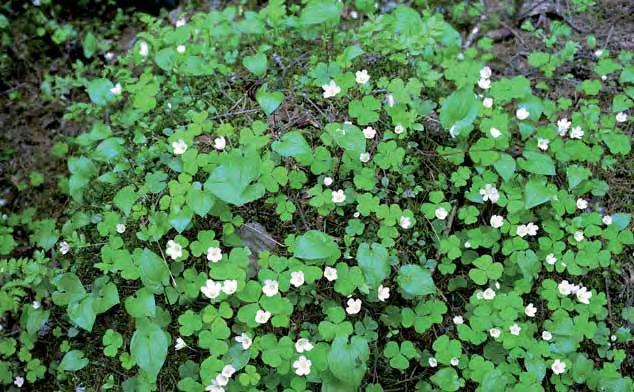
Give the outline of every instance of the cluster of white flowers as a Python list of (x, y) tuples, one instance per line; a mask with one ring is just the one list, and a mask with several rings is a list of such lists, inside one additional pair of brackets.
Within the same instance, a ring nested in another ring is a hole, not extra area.
[(539, 228), (537, 225), (532, 222), (529, 222), (529, 223), (525, 225), (523, 224), (518, 226), (516, 230), (516, 234), (522, 238), (528, 235), (529, 236), (536, 236)]
[(576, 295), (578, 301), (584, 304), (589, 304), (592, 296), (592, 292), (585, 287), (581, 285), (576, 285), (571, 283), (566, 280), (564, 280), (559, 283), (558, 288), (560, 294), (566, 296), (572, 295)]
[(486, 66), (480, 70), (480, 78), (478, 82), (478, 85), (481, 89), (486, 90), (490, 88), (491, 86), (491, 82), (490, 78), (492, 74), (490, 67)]
[(491, 184), (486, 184), (485, 187), (480, 189), (479, 193), (482, 197), (483, 201), (491, 201), (491, 203), (497, 203), (500, 197), (499, 192), (495, 186)]
[(205, 391), (214, 392), (224, 392), (225, 390), (224, 388), (228, 383), (231, 377), (235, 374), (236, 370), (231, 364), (224, 366), (221, 372), (215, 378), (210, 385), (205, 388)]
[(200, 290), (204, 296), (210, 299), (214, 299), (218, 297), (221, 293), (225, 293), (226, 295), (230, 295), (234, 294), (237, 290), (238, 283), (237, 280), (226, 280), (222, 282), (217, 282), (209, 278)]

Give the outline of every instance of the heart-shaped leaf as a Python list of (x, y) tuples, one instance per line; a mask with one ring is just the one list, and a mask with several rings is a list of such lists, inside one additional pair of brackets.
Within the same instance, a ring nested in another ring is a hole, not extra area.
[(267, 89), (267, 84), (265, 84), (257, 90), (256, 95), (256, 99), (259, 104), (265, 113), (268, 115), (272, 114), (280, 105), (283, 101), (284, 97), (283, 93), (279, 91), (273, 92), (269, 92)]
[(267, 56), (263, 53), (258, 53), (252, 56), (248, 56), (244, 57), (242, 64), (253, 74), (257, 76), (260, 76), (266, 73), (267, 69)]

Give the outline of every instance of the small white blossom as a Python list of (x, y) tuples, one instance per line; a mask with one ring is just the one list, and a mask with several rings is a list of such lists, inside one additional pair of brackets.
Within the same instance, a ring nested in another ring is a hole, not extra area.
[(466, 241), (464, 244), (464, 247), (468, 249), (471, 248), (471, 244), (470, 241)]
[(220, 151), (225, 149), (226, 145), (226, 139), (222, 136), (221, 136), (214, 139), (214, 147), (215, 149)]
[(612, 223), (612, 217), (610, 215), (606, 215), (602, 217), (602, 222), (606, 225), (611, 225)]
[(324, 268), (324, 272), (323, 274), (325, 278), (329, 281), (333, 281), (337, 279), (337, 271), (336, 269), (332, 267), (327, 266)]
[(556, 359), (551, 366), (551, 370), (552, 370), (554, 374), (559, 375), (564, 373), (566, 369), (566, 363), (560, 360), (561, 359)]
[(122, 234), (126, 231), (126, 225), (121, 223), (120, 223), (116, 225), (116, 229), (117, 233)]
[(437, 219), (444, 220), (448, 216), (448, 212), (445, 208), (441, 207), (440, 207), (435, 210), (435, 215)]
[(389, 107), (393, 107), (396, 103), (394, 96), (391, 94), (387, 94), (386, 97), (386, 102)]
[(490, 225), (494, 228), (499, 228), (503, 226), (504, 222), (504, 217), (499, 215), (493, 215), (490, 219)]
[(397, 124), (394, 129), (394, 133), (398, 134), (402, 134), (403, 133), (405, 129), (401, 124)]
[(492, 75), (492, 71), (490, 67), (486, 66), (484, 66), (480, 71), (480, 78), (487, 79), (489, 79)]
[(366, 139), (373, 139), (376, 135), (376, 131), (374, 128), (370, 127), (367, 127), (362, 130), (363, 134)]
[(219, 282), (214, 282), (213, 280), (209, 279), (208, 279), (205, 284), (206, 285), (202, 286), (200, 290), (206, 297), (210, 299), (214, 299), (218, 297), (222, 291), (222, 284)]
[(265, 296), (270, 297), (274, 296), (274, 295), (278, 294), (279, 288), (279, 283), (275, 280), (266, 279), (262, 287), (262, 291)]
[(571, 126), (571, 122), (566, 118), (561, 119), (557, 121), (558, 132), (560, 136), (565, 136)]
[(346, 312), (351, 315), (356, 314), (360, 312), (362, 303), (361, 299), (357, 299), (350, 298), (347, 302)]
[(521, 327), (517, 324), (515, 322), (509, 329), (511, 334), (515, 336), (519, 336), (519, 335), (521, 331)]
[(575, 285), (570, 284), (567, 280), (564, 280), (558, 284), (558, 289), (561, 295), (567, 296), (571, 294), (573, 290), (574, 286)]
[(215, 263), (219, 262), (222, 258), (222, 252), (220, 248), (218, 247), (209, 247), (207, 250), (207, 260), (212, 262)]
[(116, 96), (121, 95), (122, 91), (122, 87), (120, 83), (117, 83), (115, 86), (110, 89), (110, 92), (114, 95)]
[(628, 119), (628, 115), (624, 112), (620, 112), (616, 114), (616, 121), (619, 123), (623, 123), (627, 121)]
[(308, 339), (304, 338), (301, 338), (297, 340), (295, 344), (295, 348), (298, 353), (303, 353), (304, 351), (308, 352), (312, 350), (313, 349), (313, 345)]
[(585, 199), (581, 198), (578, 198), (576, 202), (576, 207), (581, 210), (588, 208), (588, 203)]
[(576, 294), (578, 301), (586, 305), (590, 303), (590, 300), (592, 296), (592, 292), (590, 291), (585, 287), (582, 287), (577, 290)]
[(214, 381), (217, 386), (223, 387), (227, 385), (229, 381), (229, 379), (222, 374), (218, 374), (215, 379)]
[(367, 70), (363, 69), (364, 70), (357, 71), (355, 74), (355, 79), (356, 83), (363, 85), (367, 83), (370, 79), (370, 75), (369, 75)]
[(486, 90), (490, 88), (491, 86), (491, 81), (488, 79), (484, 79), (482, 78), (478, 80), (478, 85), (481, 89)]
[(492, 203), (496, 203), (499, 199), (499, 192), (496, 187), (491, 184), (486, 184), (485, 187), (479, 190), (479, 193), (482, 197), (483, 201), (489, 201), (489, 199)]
[(183, 252), (182, 250), (182, 246), (173, 240), (169, 240), (167, 243), (166, 253), (171, 259), (175, 260), (181, 257), (182, 257)]
[(580, 126), (576, 126), (570, 131), (570, 135), (569, 135), (571, 139), (580, 139), (584, 136), (584, 132), (581, 128)]
[(378, 288), (378, 299), (383, 302), (384, 302), (388, 299), (390, 295), (390, 291), (389, 287), (385, 287), (382, 285), (381, 284)]
[(546, 330), (544, 330), (541, 336), (543, 340), (548, 341), (552, 340), (552, 333)]
[(241, 344), (243, 350), (245, 350), (249, 349), (252, 344), (252, 340), (246, 333), (242, 333), (241, 335), (234, 337), (235, 341)]
[(603, 50), (601, 49), (597, 49), (594, 53), (595, 56), (597, 57), (601, 57), (603, 54)]
[(451, 357), (450, 364), (453, 366), (458, 366), (459, 364), (459, 359), (455, 357), (453, 357), (452, 359)]
[(498, 328), (492, 328), (488, 330), (490, 331), (489, 332), (490, 336), (494, 338), (494, 339), (498, 338), (501, 334), (501, 330)]
[(176, 351), (178, 351), (186, 347), (187, 347), (187, 345), (185, 341), (180, 337), (179, 336), (176, 340), (175, 345), (174, 347)]
[(176, 49), (179, 54), (184, 54), (186, 50), (186, 46), (181, 44), (182, 45), (178, 45)]
[(185, 25), (187, 21), (188, 20), (184, 17), (182, 17), (177, 20), (176, 19), (175, 25), (176, 27), (180, 27)]
[(486, 300), (492, 300), (495, 298), (496, 294), (494, 290), (490, 288), (487, 288), (482, 294), (482, 298)]
[(141, 41), (139, 45), (139, 54), (144, 57), (148, 56), (149, 52), (149, 46), (146, 41)]
[(542, 138), (538, 138), (538, 143), (537, 145), (540, 150), (544, 151), (548, 150), (550, 141), (548, 140), (550, 139)]
[(530, 222), (525, 226), (527, 227), (528, 235), (533, 236), (537, 235), (537, 232), (539, 228), (538, 226), (531, 222)]
[(110, 61), (114, 59), (115, 55), (115, 53), (110, 51), (106, 53), (105, 54), (104, 56), (107, 61)]
[(460, 325), (464, 323), (464, 320), (462, 316), (458, 315), (456, 316), (454, 316), (452, 320), (455, 325)]
[(230, 295), (235, 293), (237, 289), (238, 284), (237, 280), (225, 280), (222, 285), (222, 290), (225, 294)]
[(61, 241), (59, 245), (59, 250), (62, 255), (63, 255), (67, 254), (70, 250), (70, 245), (65, 241)]
[(327, 187), (328, 187), (333, 183), (333, 179), (331, 177), (327, 176), (323, 178), (323, 184)]
[(482, 103), (485, 108), (491, 108), (493, 105), (493, 99), (491, 97), (488, 97), (484, 98)]
[(174, 155), (181, 155), (185, 153), (188, 147), (184, 140), (180, 139), (172, 143), (172, 146)]
[(523, 120), (527, 119), (530, 115), (530, 114), (526, 108), (520, 107), (520, 108), (516, 110), (516, 115), (517, 119), (522, 120)]
[(256, 323), (260, 324), (264, 324), (267, 323), (271, 316), (271, 312), (258, 309), (256, 313), (255, 319)]
[(584, 235), (583, 231), (576, 231), (573, 236), (576, 241), (579, 242), (583, 241), (584, 239)]
[(341, 92), (341, 88), (338, 86), (334, 80), (331, 80), (328, 84), (322, 85), (323, 93), (323, 98), (330, 98), (335, 96)]
[(224, 366), (221, 373), (224, 377), (229, 378), (231, 378), (236, 371), (236, 369), (230, 364)]
[(214, 380), (211, 384), (205, 387), (205, 391), (208, 392), (225, 392), (225, 390), (222, 386), (217, 383), (217, 380)]
[(296, 375), (300, 376), (309, 375), (311, 370), (312, 362), (304, 356), (302, 354), (293, 364), (293, 368), (295, 368), (295, 371)]
[(490, 130), (490, 132), (491, 136), (495, 139), (499, 138), (502, 134), (500, 130), (494, 127), (493, 126)]
[(24, 384), (25, 379), (24, 378), (20, 376), (16, 376), (14, 380), (14, 385), (18, 387), (19, 388), (21, 388)]
[(367, 152), (363, 152), (365, 153), (361, 153), (359, 158), (362, 163), (366, 163), (370, 161), (371, 157), (371, 155)]
[(411, 228), (412, 224), (412, 221), (410, 217), (405, 216), (401, 216), (399, 219), (399, 223), (400, 227), (404, 229), (408, 229)]
[(346, 197), (346, 196), (343, 190), (339, 189), (341, 190), (333, 191), (332, 192), (332, 202), (335, 203), (342, 203), (345, 201)]
[(549, 265), (554, 265), (557, 261), (557, 259), (553, 253), (551, 253), (546, 256), (546, 263), (551, 264)]
[(41, 307), (41, 302), (36, 300), (32, 302), (32, 307), (37, 310), (38, 309)]
[(453, 138), (454, 138), (459, 135), (459, 131), (455, 125), (452, 125), (449, 131), (450, 136)]
[(303, 285), (305, 281), (305, 279), (303, 271), (292, 271), (291, 274), (290, 284), (294, 286), (295, 287), (299, 287)]
[(534, 303), (529, 303), (525, 308), (525, 312), (526, 316), (531, 317), (535, 317), (535, 316), (537, 312), (537, 308), (532, 304)]

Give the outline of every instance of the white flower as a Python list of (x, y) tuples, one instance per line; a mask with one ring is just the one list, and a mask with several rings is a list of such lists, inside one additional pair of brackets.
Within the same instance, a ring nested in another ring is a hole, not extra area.
[(367, 127), (362, 130), (363, 134), (366, 139), (373, 139), (376, 135), (376, 131), (374, 128), (370, 127)]
[(494, 228), (499, 228), (503, 226), (504, 222), (504, 217), (499, 215), (493, 215), (490, 219), (490, 225)]
[(116, 55), (112, 52), (110, 51), (106, 53), (105, 54), (104, 56), (106, 60), (111, 61), (115, 56)]
[(437, 367), (438, 364), (436, 359), (434, 357), (430, 357), (428, 360), (428, 363), (430, 367)]
[(139, 54), (144, 57), (148, 56), (149, 52), (149, 46), (145, 41), (141, 41), (139, 45)]
[(479, 193), (482, 197), (483, 201), (489, 201), (489, 199), (492, 203), (496, 203), (499, 199), (499, 193), (497, 189), (491, 184), (486, 184), (485, 187), (479, 190)]
[(464, 322), (464, 320), (462, 316), (458, 315), (456, 316), (454, 316), (452, 320), (454, 324), (459, 325), (463, 324)]
[(347, 302), (346, 312), (351, 315), (356, 314), (360, 312), (362, 303), (361, 299), (357, 299), (350, 298)]
[(541, 335), (543, 340), (548, 341), (550, 341), (551, 340), (553, 336), (551, 335), (553, 334), (546, 330), (544, 330)]
[(342, 203), (345, 201), (346, 197), (346, 196), (343, 190), (339, 189), (341, 190), (333, 191), (332, 192), (332, 202), (335, 203)]
[(278, 292), (279, 287), (279, 283), (275, 280), (266, 279), (264, 282), (262, 289), (263, 294), (268, 297), (271, 297), (277, 294)]
[(496, 294), (494, 290), (490, 288), (487, 288), (482, 294), (482, 298), (486, 300), (492, 300), (495, 298)]
[(206, 285), (202, 286), (200, 290), (206, 297), (210, 299), (214, 299), (218, 297), (222, 291), (222, 284), (219, 282), (214, 282), (213, 280), (209, 279), (208, 279), (205, 284)]
[(59, 245), (59, 250), (62, 255), (63, 255), (67, 254), (70, 250), (70, 245), (65, 241), (61, 241)]
[(223, 387), (227, 385), (229, 381), (229, 379), (222, 374), (218, 374), (215, 379), (214, 381), (217, 386)]
[(576, 241), (579, 242), (583, 241), (584, 239), (584, 235), (583, 231), (576, 231), (573, 236)]
[(595, 56), (597, 57), (601, 57), (603, 53), (603, 50), (601, 49), (597, 49), (594, 53)]
[(295, 287), (299, 287), (303, 285), (305, 281), (305, 279), (303, 271), (292, 271), (291, 274), (290, 284), (294, 286)]
[(588, 203), (585, 199), (581, 198), (578, 198), (576, 202), (576, 207), (581, 210), (588, 208)]
[(227, 378), (231, 378), (236, 371), (236, 369), (230, 364), (223, 366), (223, 368), (221, 374), (225, 377)]
[(181, 155), (185, 153), (188, 147), (183, 138), (171, 143), (173, 149), (173, 153), (176, 155)]
[(468, 249), (471, 248), (471, 244), (470, 241), (466, 241), (464, 244), (464, 247)]
[(490, 130), (490, 132), (491, 136), (495, 139), (499, 138), (502, 134), (500, 130), (494, 127), (493, 126)]
[(39, 301), (33, 301), (32, 303), (32, 307), (37, 310), (38, 309), (41, 307), (41, 302)]
[(528, 235), (533, 236), (537, 235), (537, 232), (539, 228), (538, 226), (531, 222), (529, 222), (526, 226)]
[(536, 313), (537, 313), (537, 308), (532, 304), (534, 303), (529, 303), (525, 308), (525, 314), (529, 317), (535, 317)]
[(492, 73), (491, 67), (485, 66), (480, 70), (480, 77), (484, 79), (488, 79), (491, 77)]
[(309, 375), (310, 373), (312, 364), (311, 360), (307, 359), (305, 356), (301, 355), (293, 364), (293, 368), (295, 368), (295, 371), (296, 375), (300, 376)]
[(219, 262), (222, 258), (222, 252), (220, 248), (218, 247), (209, 247), (207, 250), (207, 260), (212, 262), (215, 263)]
[(546, 256), (546, 263), (553, 265), (557, 262), (557, 258), (555, 257), (553, 253), (551, 253)]
[(331, 80), (328, 84), (322, 85), (322, 89), (324, 90), (323, 94), (323, 98), (330, 98), (335, 96), (341, 92), (341, 88), (338, 86), (334, 80)]
[(526, 108), (520, 107), (520, 108), (516, 110), (516, 115), (517, 119), (522, 120), (523, 120), (527, 119), (530, 115), (530, 114)]
[(324, 272), (323, 274), (325, 278), (329, 281), (333, 281), (337, 279), (337, 271), (336, 269), (332, 267), (327, 266), (324, 268)]
[(450, 364), (453, 366), (458, 366), (459, 364), (459, 359), (455, 357), (453, 357), (452, 359), (451, 357)]
[(371, 155), (369, 153), (365, 152), (363, 153), (361, 153), (359, 158), (362, 163), (366, 163), (370, 161)]
[(387, 94), (386, 96), (386, 100), (387, 104), (389, 107), (393, 107), (396, 103), (394, 96), (391, 94)]
[(240, 343), (242, 346), (243, 350), (245, 350), (249, 349), (252, 344), (252, 339), (245, 333), (240, 334), (242, 335), (237, 336), (234, 338), (236, 342)]
[(313, 345), (308, 339), (304, 338), (301, 338), (297, 340), (295, 344), (295, 348), (298, 353), (303, 353), (304, 351), (308, 352), (312, 350), (313, 349)]
[(519, 336), (519, 335), (521, 331), (521, 327), (516, 323), (509, 328), (511, 334), (515, 336)]
[(390, 295), (390, 291), (389, 287), (385, 287), (382, 285), (381, 284), (378, 288), (378, 299), (383, 302), (384, 302), (388, 299)]
[(628, 115), (624, 112), (620, 112), (616, 114), (616, 120), (618, 123), (622, 123), (627, 121), (628, 119)]
[(441, 207), (440, 207), (435, 210), (435, 215), (437, 219), (444, 220), (448, 216), (448, 212), (445, 208)]
[(571, 126), (571, 122), (566, 118), (561, 119), (557, 121), (558, 132), (560, 136), (565, 136), (565, 135), (570, 127)]
[(222, 136), (221, 136), (214, 139), (214, 147), (215, 149), (220, 151), (225, 149), (226, 145), (226, 139)]
[(237, 289), (238, 284), (237, 280), (225, 280), (222, 285), (222, 290), (225, 294), (230, 295), (235, 293)]
[(578, 301), (586, 305), (590, 303), (590, 299), (592, 296), (592, 292), (590, 291), (585, 287), (582, 287), (577, 290), (576, 294)]
[(120, 223), (116, 225), (116, 229), (117, 233), (122, 234), (126, 231), (126, 225), (121, 223)]
[(397, 134), (401, 134), (403, 133), (405, 129), (401, 124), (397, 124), (394, 129), (394, 132)]
[(167, 243), (166, 253), (169, 256), (174, 260), (175, 260), (181, 257), (183, 253), (182, 250), (182, 246), (173, 240), (169, 240)]
[(454, 125), (450, 128), (449, 133), (452, 138), (455, 138), (458, 134), (459, 136), (459, 131), (456, 127), (455, 125)]
[(407, 229), (411, 228), (412, 224), (411, 218), (406, 216), (401, 216), (399, 219), (399, 224), (403, 229)]
[(543, 138), (538, 138), (538, 142), (537, 145), (540, 150), (544, 151), (548, 150), (549, 146), (549, 139)]
[(217, 383), (217, 379), (216, 381), (213, 381), (212, 384), (209, 385), (205, 387), (205, 391), (210, 392), (225, 392), (225, 389)]
[(485, 108), (491, 108), (493, 105), (493, 99), (491, 97), (488, 97), (484, 98), (482, 103)]
[(185, 25), (187, 21), (185, 17), (181, 17), (183, 18), (179, 18), (175, 23), (175, 26), (178, 27), (184, 26)]
[(25, 381), (23, 377), (19, 376), (16, 376), (14, 380), (14, 385), (20, 388), (23, 386), (24, 382)]
[(573, 290), (574, 286), (575, 285), (570, 284), (566, 279), (559, 283), (558, 288), (558, 289), (561, 295), (567, 296), (571, 294)]
[(584, 131), (580, 128), (582, 127), (578, 126), (571, 129), (569, 137), (570, 136), (571, 139), (581, 139), (584, 135)]
[(110, 89), (110, 91), (112, 94), (117, 96), (121, 94), (122, 92), (122, 87), (120, 83), (117, 83), (115, 86)]
[(183, 44), (177, 46), (177, 49), (176, 49), (179, 54), (184, 54), (186, 50), (186, 49), (185, 45), (181, 45)]
[(367, 71), (368, 70), (362, 69), (364, 70), (357, 71), (355, 74), (355, 82), (362, 85), (367, 83), (370, 79), (370, 77)]
[(614, 342), (617, 340), (617, 336), (613, 335), (611, 335), (610, 338), (611, 341)]
[(528, 235), (528, 229), (526, 225), (519, 225), (516, 230), (516, 234), (522, 238)]
[(562, 374), (565, 372), (566, 368), (566, 363), (558, 359), (556, 359), (551, 366), (553, 373), (557, 375)]
[(498, 338), (501, 334), (501, 330), (498, 328), (492, 328), (488, 330), (490, 331), (489, 332), (490, 336), (494, 338)]
[(262, 310), (257, 310), (255, 318), (255, 321), (259, 324), (263, 324), (267, 323), (271, 316), (271, 312)]
[(331, 185), (333, 183), (333, 179), (331, 177), (327, 176), (323, 178), (323, 184), (327, 187)]
[(179, 336), (176, 340), (175, 346), (174, 346), (177, 351), (187, 347), (187, 345), (185, 341), (180, 337)]
[(611, 225), (612, 223), (612, 217), (609, 215), (605, 215), (604, 217), (603, 215), (602, 222), (606, 225)]
[(491, 86), (491, 82), (489, 79), (485, 79), (481, 78), (478, 82), (478, 86), (482, 89), (486, 90), (490, 88)]

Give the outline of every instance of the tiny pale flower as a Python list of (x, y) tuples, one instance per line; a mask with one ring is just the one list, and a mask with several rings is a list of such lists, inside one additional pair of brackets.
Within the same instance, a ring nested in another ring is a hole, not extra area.
[(482, 78), (478, 80), (478, 85), (481, 89), (486, 90), (490, 88), (491, 86), (491, 80)]
[(491, 184), (485, 184), (485, 187), (479, 190), (479, 193), (482, 197), (483, 201), (491, 201), (491, 202), (496, 204), (499, 199), (499, 192), (496, 187)]
[(329, 281), (333, 281), (337, 279), (337, 271), (336, 269), (332, 267), (327, 266), (324, 268), (324, 272), (323, 274), (325, 278)]
[(405, 130), (405, 129), (401, 124), (397, 124), (394, 129), (394, 133), (398, 134), (402, 134)]
[(361, 309), (362, 303), (361, 299), (357, 299), (349, 298), (347, 302), (346, 312), (351, 315), (357, 314), (359, 313)]
[(371, 155), (369, 153), (365, 152), (363, 153), (361, 153), (359, 158), (362, 163), (366, 163), (370, 161), (371, 157)]
[(357, 71), (355, 74), (355, 79), (356, 83), (363, 85), (367, 83), (370, 79), (370, 75), (368, 74), (367, 70), (363, 69), (364, 70)]
[(487, 79), (489, 79), (492, 75), (492, 71), (490, 67), (486, 66), (484, 66), (480, 71), (480, 78)]
[(180, 27), (185, 25), (187, 21), (188, 20), (184, 17), (183, 17), (176, 20), (175, 25), (176, 27)]
[(275, 280), (266, 279), (262, 287), (262, 291), (265, 296), (270, 297), (274, 296), (274, 295), (278, 294), (279, 288), (279, 283)]
[(216, 376), (215, 381), (216, 385), (223, 387), (227, 385), (229, 381), (230, 380), (221, 373)]
[(504, 222), (504, 217), (499, 215), (493, 215), (490, 219), (490, 225), (494, 228), (499, 228), (503, 226)]
[(313, 345), (308, 339), (304, 338), (301, 338), (297, 340), (295, 344), (295, 348), (298, 353), (303, 353), (304, 351), (308, 352), (312, 350), (313, 349)]
[(225, 149), (226, 145), (226, 139), (222, 136), (221, 136), (214, 139), (214, 147), (215, 149), (220, 151)]
[(303, 285), (305, 281), (304, 272), (302, 271), (292, 271), (291, 274), (290, 284), (294, 286), (295, 287), (299, 287)]
[(385, 287), (382, 285), (381, 284), (378, 288), (378, 299), (383, 302), (384, 302), (388, 299), (390, 295), (390, 291), (389, 287)]
[(407, 229), (411, 228), (412, 224), (412, 221), (410, 217), (405, 216), (401, 216), (399, 219), (399, 226), (402, 228), (407, 230)]
[(183, 138), (171, 143), (172, 146), (174, 155), (180, 155), (184, 154), (187, 150), (188, 147)]
[(553, 253), (551, 253), (546, 256), (546, 263), (548, 263), (550, 265), (554, 265), (557, 261), (557, 259)]
[(592, 292), (590, 291), (585, 287), (582, 287), (577, 290), (576, 294), (578, 301), (586, 305), (590, 303), (590, 300), (592, 296)]
[(333, 191), (332, 192), (332, 202), (335, 203), (342, 203), (345, 201), (346, 197), (346, 196), (343, 190), (339, 189), (341, 190)]
[(305, 356), (301, 355), (293, 364), (293, 368), (295, 368), (295, 371), (296, 375), (300, 376), (309, 375), (311, 370), (312, 363), (311, 360), (307, 359)]
[(529, 303), (525, 308), (525, 314), (529, 317), (535, 317), (536, 313), (537, 313), (537, 308), (532, 304), (534, 303)]
[(243, 350), (245, 350), (249, 349), (252, 344), (252, 340), (246, 333), (242, 333), (241, 335), (234, 337), (235, 341), (241, 344)]
[(606, 215), (602, 217), (602, 223), (604, 223), (606, 225), (611, 225), (612, 223), (612, 217), (610, 215)]
[(231, 378), (236, 371), (236, 369), (230, 364), (224, 366), (221, 373), (224, 377), (229, 378)]
[(328, 187), (333, 183), (333, 179), (331, 177), (327, 176), (323, 178), (323, 184), (327, 187)]
[(541, 336), (543, 340), (548, 341), (552, 340), (552, 333), (546, 330), (544, 330)]
[(225, 280), (222, 285), (222, 290), (225, 294), (230, 295), (235, 293), (237, 289), (238, 284), (237, 280)]
[(394, 96), (391, 94), (387, 94), (386, 97), (386, 102), (389, 107), (393, 107), (396, 103)]
[(376, 131), (374, 128), (370, 127), (367, 127), (362, 130), (363, 134), (366, 139), (373, 139), (376, 135)]
[(260, 324), (264, 324), (268, 322), (271, 316), (271, 312), (258, 309), (256, 313), (255, 319), (256, 323)]
[(222, 291), (222, 284), (219, 282), (214, 282), (213, 280), (209, 279), (208, 279), (205, 284), (206, 285), (202, 286), (200, 290), (206, 297), (210, 299), (214, 299), (218, 297)]
[(520, 120), (524, 120), (528, 118), (530, 115), (530, 114), (526, 108), (520, 107), (516, 112), (516, 118)]
[(551, 370), (552, 370), (554, 374), (559, 375), (564, 373), (566, 369), (566, 363), (560, 360), (561, 359), (556, 359), (551, 366)]
[(576, 127), (572, 128), (569, 135), (571, 139), (580, 139), (584, 136), (584, 132), (579, 125)]
[(490, 336), (494, 338), (494, 339), (498, 338), (501, 334), (501, 330), (498, 328), (492, 328), (488, 330), (490, 331), (489, 332)]
[(526, 226), (528, 235), (533, 236), (537, 235), (537, 232), (539, 228), (538, 226), (531, 222), (529, 222)]
[(16, 376), (13, 383), (15, 383), (13, 384), (19, 388), (21, 388), (24, 384), (25, 379), (21, 376)]
[(186, 46), (181, 44), (182, 45), (178, 45), (176, 49), (179, 54), (184, 54), (186, 50)]
[(176, 340), (175, 345), (175, 350), (178, 351), (186, 347), (187, 347), (187, 345), (185, 341), (180, 337), (179, 336)]
[(571, 122), (566, 118), (561, 119), (557, 121), (558, 132), (560, 136), (565, 136), (571, 126)]
[(537, 145), (540, 150), (544, 151), (548, 150), (550, 141), (548, 140), (550, 139), (542, 138), (538, 138), (538, 143)]
[(576, 202), (576, 207), (581, 210), (588, 208), (588, 203), (585, 199), (581, 198), (578, 198)]
[(595, 56), (597, 57), (601, 57), (603, 55), (604, 51), (601, 49), (597, 49), (594, 53)]
[(59, 245), (59, 250), (62, 255), (63, 255), (67, 254), (70, 250), (70, 246), (68, 242), (64, 241), (61, 241)]
[(139, 45), (139, 54), (144, 57), (148, 56), (149, 52), (149, 46), (146, 41), (141, 41)]
[(182, 246), (173, 240), (169, 240), (167, 243), (166, 253), (171, 259), (175, 260), (181, 257), (182, 257), (183, 252), (182, 250)]
[(434, 357), (430, 357), (428, 360), (428, 362), (429, 366), (433, 368), (437, 367), (438, 364), (436, 359)]
[(117, 233), (122, 234), (126, 231), (126, 225), (121, 223), (120, 223), (116, 225), (116, 229)]
[(459, 364), (459, 359), (455, 357), (453, 357), (452, 359), (451, 357), (450, 364), (453, 366), (458, 366)]
[(494, 127), (493, 126), (490, 130), (490, 132), (491, 136), (495, 139), (499, 138), (502, 134), (500, 130)]
[(482, 292), (482, 298), (486, 300), (492, 300), (495, 298), (496, 294), (494, 290), (490, 288), (488, 288)]
[(440, 207), (435, 210), (435, 214), (436, 218), (442, 220), (446, 219), (448, 215), (448, 211), (443, 207)]
[(222, 258), (222, 252), (220, 248), (218, 247), (209, 247), (207, 250), (207, 260), (212, 262), (215, 263), (219, 262)]
[(624, 112), (620, 112), (616, 114), (616, 121), (619, 123), (623, 123), (627, 121), (628, 119), (628, 115)]
[(120, 83), (117, 83), (115, 86), (110, 89), (110, 92), (114, 95), (116, 96), (121, 95), (122, 91), (122, 87)]
[(573, 285), (572, 285), (566, 280), (564, 280), (558, 284), (558, 289), (561, 295), (567, 296), (571, 294), (573, 290)]
[(585, 237), (583, 231), (576, 231), (573, 236), (576, 241), (579, 242), (583, 241)]
[(521, 327), (517, 324), (515, 322), (509, 329), (511, 334), (515, 336), (519, 336), (521, 331)]
[(335, 96), (341, 92), (341, 88), (338, 86), (334, 80), (331, 80), (328, 84), (322, 85), (323, 93), (323, 98), (330, 98)]
[(462, 316), (458, 315), (456, 316), (454, 316), (452, 320), (455, 325), (459, 325), (464, 324), (464, 320)]
[(493, 99), (489, 97), (485, 97), (487, 98), (484, 98), (482, 103), (485, 108), (491, 108), (493, 105)]

